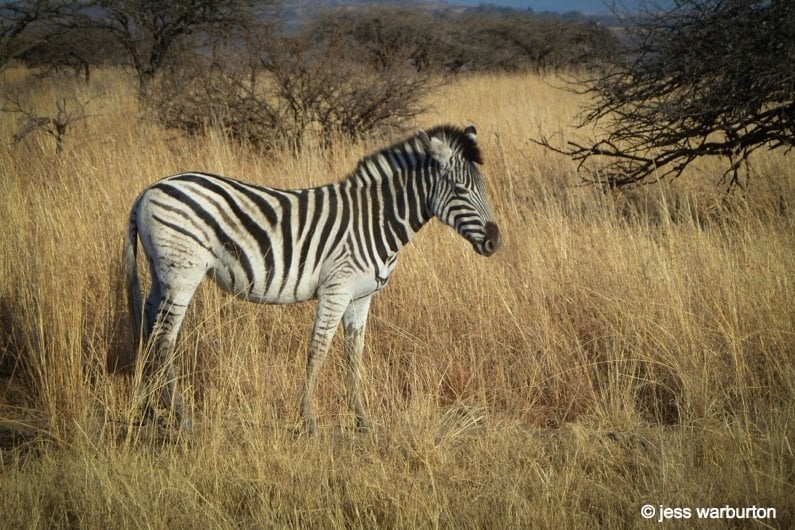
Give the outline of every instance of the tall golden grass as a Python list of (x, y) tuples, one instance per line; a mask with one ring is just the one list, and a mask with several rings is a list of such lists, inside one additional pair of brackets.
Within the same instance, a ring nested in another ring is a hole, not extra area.
[[(483, 169), (505, 244), (493, 258), (481, 258), (449, 228), (433, 222), (404, 250), (390, 286), (374, 300), (367, 334), (364, 393), (376, 431), (367, 435), (355, 433), (346, 407), (341, 344), (337, 338), (317, 391), (321, 434), (315, 440), (292, 435), (314, 305), (260, 306), (231, 299), (209, 284), (201, 287), (185, 321), (179, 345), (180, 389), (192, 412), (196, 430), (164, 439), (137, 424), (138, 402), (131, 377), (112, 373), (105, 366), (129, 354), (129, 335), (120, 280), (120, 251), (129, 208), (139, 191), (160, 177), (183, 170), (206, 170), (278, 187), (305, 187), (339, 179), (381, 141), (362, 144), (338, 140), (330, 152), (310, 146), (298, 156), (285, 151), (265, 156), (210, 131), (203, 138), (183, 138), (147, 120), (116, 71), (97, 72), (89, 86), (69, 79), (37, 81), (24, 69), (5, 72), (1, 89), (19, 91), (29, 106), (46, 115), (64, 94), (90, 101), (89, 117), (70, 128), (60, 157), (46, 134), (11, 142), (21, 118), (3, 113), (0, 123), (0, 345), (3, 357), (0, 385), (0, 521), (8, 528), (257, 528), (286, 527), (622, 528), (646, 525), (640, 506), (653, 504), (655, 522), (664, 507), (751, 506), (776, 508), (775, 518), (720, 522), (716, 525), (790, 528), (795, 522), (795, 232), (792, 159), (777, 153), (760, 154), (754, 162), (757, 173), (747, 192), (726, 197), (714, 184), (720, 168), (706, 161), (676, 182), (609, 197), (579, 185), (572, 163), (529, 142), (542, 134), (569, 138), (582, 98), (558, 89), (560, 79), (527, 75), (466, 77), (433, 95), (431, 109), (416, 125), (475, 122), (487, 160)], [(715, 528), (692, 513), (687, 526)]]

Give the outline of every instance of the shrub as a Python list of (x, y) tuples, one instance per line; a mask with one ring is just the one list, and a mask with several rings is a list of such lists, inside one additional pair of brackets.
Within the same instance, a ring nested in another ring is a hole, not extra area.
[(388, 60), (382, 54), (366, 53), (352, 44), (350, 36), (336, 33), (320, 37), (308, 29), (293, 35), (274, 33), (270, 28), (260, 27), (249, 30), (241, 54), (240, 45), (216, 44), (210, 56), (200, 54), (195, 49), (187, 50), (159, 81), (150, 102), (158, 117), (166, 126), (194, 133), (209, 125), (220, 127), (232, 137), (267, 148), (283, 143), (299, 150), (308, 134), (315, 133), (325, 140), (336, 134), (357, 138), (402, 126), (424, 110), (423, 98), (435, 84), (429, 73), (418, 71), (402, 48), (390, 52)]

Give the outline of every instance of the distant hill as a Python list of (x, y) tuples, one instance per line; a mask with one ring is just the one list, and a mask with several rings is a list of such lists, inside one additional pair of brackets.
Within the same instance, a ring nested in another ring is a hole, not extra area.
[[(539, 14), (550, 14), (569, 19), (589, 19), (607, 27), (618, 26), (618, 20), (601, 0), (388, 0), (384, 1), (368, 0), (284, 0), (282, 5), (289, 19), (299, 20), (318, 12), (331, 9), (347, 9), (371, 5), (414, 7), (432, 12), (451, 11), (460, 11), (470, 9), (490, 10), (511, 9)], [(638, 12), (644, 0), (621, 0), (621, 4), (629, 13)], [(659, 5), (669, 3), (674, 0), (658, 0)]]
[[(480, 4), (487, 3), (519, 9), (530, 9), (538, 13), (544, 12), (563, 13), (577, 11), (585, 15), (600, 15), (609, 14), (610, 11), (603, 1), (599, 0), (496, 0), (484, 2), (480, 0), (451, 0), (452, 3), (470, 6), (476, 6)], [(621, 0), (620, 6), (631, 13), (637, 13), (640, 9), (645, 0)], [(673, 4), (673, 0), (661, 0), (656, 3), (663, 6)]]

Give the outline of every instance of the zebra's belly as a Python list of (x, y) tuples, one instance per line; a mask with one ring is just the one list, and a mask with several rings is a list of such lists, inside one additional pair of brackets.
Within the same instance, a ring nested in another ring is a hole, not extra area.
[(281, 278), (278, 274), (257, 276), (253, 283), (247, 283), (245, 276), (233, 267), (216, 266), (208, 273), (222, 289), (234, 295), (255, 303), (278, 304), (288, 304), (306, 301), (316, 298), (318, 292), (330, 287), (335, 291), (347, 294), (353, 299), (369, 296), (385, 287), (394, 268), (395, 262), (394, 257), (384, 264), (357, 270), (349, 266), (336, 268), (333, 272), (324, 274), (322, 267), (300, 277), (293, 272), (288, 272)]
[(316, 295), (318, 282), (316, 276), (307, 276), (299, 280), (288, 276), (282, 279), (262, 277), (256, 279), (253, 285), (248, 285), (237, 275), (229, 269), (213, 269), (209, 275), (221, 289), (245, 300), (257, 303), (272, 304), (288, 304), (312, 300)]

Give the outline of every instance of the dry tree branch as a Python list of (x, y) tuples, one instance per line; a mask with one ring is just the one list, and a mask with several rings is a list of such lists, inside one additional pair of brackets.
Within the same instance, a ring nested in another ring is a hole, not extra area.
[(791, 64), (795, 57), (795, 5), (784, 0), (727, 2), (716, 0), (679, 0), (671, 11), (648, 12), (629, 30), (632, 40), (624, 56), (608, 70), (572, 86), (572, 90), (591, 96), (594, 103), (581, 114), (580, 128), (588, 126), (605, 130), (606, 136), (587, 143), (568, 141), (564, 147), (554, 145), (545, 136), (533, 142), (576, 161), (578, 170), (590, 173), (584, 180), (609, 188), (655, 182), (679, 177), (692, 162), (703, 157), (718, 157), (726, 159), (728, 166), (717, 182), (728, 182), (729, 189), (741, 186), (750, 176), (750, 154), (760, 148), (790, 150), (795, 144), (795, 73), (780, 65)]
[(41, 132), (54, 138), (56, 145), (55, 151), (58, 156), (63, 152), (65, 138), (70, 127), (75, 124), (95, 115), (87, 113), (87, 108), (99, 95), (83, 100), (73, 97), (62, 97), (55, 102), (56, 112), (51, 115), (41, 115), (29, 109), (28, 105), (22, 103), (18, 95), (4, 95), (5, 104), (0, 111), (5, 112), (22, 114), (24, 118), (21, 126), (12, 137), (12, 142), (16, 144), (21, 142), (32, 133)]

